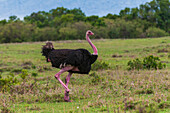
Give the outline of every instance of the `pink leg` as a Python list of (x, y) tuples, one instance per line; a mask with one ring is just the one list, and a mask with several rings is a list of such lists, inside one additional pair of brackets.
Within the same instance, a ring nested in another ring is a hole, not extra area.
[[(64, 99), (66, 102), (70, 102), (69, 96), (69, 92), (65, 90), (65, 94)], [(68, 84), (70, 80), (72, 73), (70, 71), (68, 75), (66, 78), (65, 83), (66, 81), (66, 85), (68, 88)]]
[(65, 67), (58, 72), (55, 76), (56, 79), (60, 82), (67, 92), (69, 92), (69, 90), (67, 86), (61, 81), (60, 76), (61, 74), (74, 68), (75, 67), (70, 66), (69, 67)]
[(72, 73), (70, 71), (66, 78), (66, 82), (65, 80), (66, 84), (67, 88), (68, 86), (68, 84), (70, 80)]

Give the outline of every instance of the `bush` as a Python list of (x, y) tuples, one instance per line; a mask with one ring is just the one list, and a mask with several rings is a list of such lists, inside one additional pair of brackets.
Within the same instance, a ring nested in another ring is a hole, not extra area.
[(2, 78), (1, 74), (0, 77), (0, 91), (3, 91), (11, 89), (10, 88), (10, 86), (12, 86), (18, 83), (19, 83), (19, 82), (15, 76), (13, 76), (15, 75), (11, 73), (11, 74), (6, 77), (7, 78)]
[(25, 42), (32, 41), (31, 38), (33, 35), (35, 30), (35, 26), (31, 24), (26, 24), (22, 22), (12, 22), (3, 26), (0, 26), (0, 43), (4, 43), (17, 42)]
[(32, 41), (40, 41), (55, 40), (59, 40), (59, 33), (58, 33), (56, 28), (49, 27), (45, 27), (40, 29), (37, 28), (35, 33), (34, 34), (34, 38), (33, 36)]
[(154, 27), (151, 27), (147, 29), (146, 32), (146, 36), (149, 37), (159, 37), (168, 36), (168, 32), (167, 34), (164, 30)]
[(143, 69), (143, 65), (141, 61), (137, 58), (138, 59), (132, 60), (134, 61), (129, 61), (128, 64), (129, 67), (128, 70), (138, 69), (136, 70)]
[(61, 40), (67, 40), (72, 39), (76, 39), (77, 34), (77, 30), (69, 27), (63, 27), (59, 29), (60, 37)]
[(106, 24), (108, 28), (108, 32), (109, 30), (108, 34), (110, 38), (137, 38), (141, 37), (141, 35), (143, 32), (143, 25), (139, 23), (136, 21), (127, 21), (123, 19), (118, 19), (114, 20), (113, 22), (111, 22), (107, 20), (106, 19)]
[(166, 67), (166, 65), (161, 63), (159, 57), (155, 57), (152, 55), (149, 56), (144, 58), (143, 61), (143, 68), (146, 69), (161, 69)]
[[(81, 21), (80, 22), (76, 22), (71, 24), (68, 24), (67, 27), (72, 29), (76, 30), (77, 33), (75, 34), (77, 34), (75, 38), (78, 39), (85, 39), (85, 32), (93, 27), (91, 25), (90, 23), (86, 23)], [(93, 32), (96, 34), (94, 30)], [(69, 39), (71, 39), (70, 37)]]
[(152, 69), (158, 70), (156, 69), (162, 69), (166, 67), (166, 64), (161, 63), (160, 59), (158, 58), (160, 57), (155, 57), (152, 55), (149, 56), (144, 58), (143, 61), (142, 61), (137, 58), (136, 59), (131, 61), (132, 60), (129, 61), (127, 65), (129, 66), (128, 69), (129, 70), (138, 69), (136, 70), (143, 69), (149, 69), (147, 70)]

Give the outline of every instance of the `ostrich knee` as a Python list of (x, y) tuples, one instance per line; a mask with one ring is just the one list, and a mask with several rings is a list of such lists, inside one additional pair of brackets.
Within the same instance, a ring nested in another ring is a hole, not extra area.
[(68, 93), (69, 92), (69, 88), (62, 82), (60, 78), (60, 74), (56, 74), (55, 77), (61, 84), (65, 89)]

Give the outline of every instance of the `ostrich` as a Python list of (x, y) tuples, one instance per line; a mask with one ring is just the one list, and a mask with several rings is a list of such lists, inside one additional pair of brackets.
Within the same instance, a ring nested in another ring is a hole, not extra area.
[[(94, 35), (92, 31), (88, 30), (86, 33), (86, 39), (93, 49), (94, 53), (92, 55), (88, 50), (84, 49), (54, 49), (53, 45), (51, 42), (47, 42), (46, 45), (43, 45), (42, 50), (42, 55), (46, 57), (47, 62), (51, 62), (53, 68), (54, 67), (62, 69), (55, 75), (55, 77), (61, 84), (65, 89), (65, 94), (64, 99), (66, 102), (70, 102), (69, 95), (69, 91), (68, 84), (70, 80), (71, 75), (74, 73), (84, 74), (88, 74), (90, 72), (91, 68), (91, 64), (92, 64), (97, 60), (98, 54), (97, 49), (93, 43), (91, 41), (89, 37), (89, 36)], [(60, 75), (65, 72), (68, 72), (68, 74), (65, 80), (65, 85), (63, 82), (60, 78)]]

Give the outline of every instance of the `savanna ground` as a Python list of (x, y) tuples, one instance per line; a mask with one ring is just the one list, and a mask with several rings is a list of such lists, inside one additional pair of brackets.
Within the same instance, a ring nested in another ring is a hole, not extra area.
[[(162, 38), (136, 39), (123, 40), (119, 39), (114, 40), (108, 39), (102, 40), (92, 40), (97, 47), (99, 52), (99, 58), (89, 75), (73, 74), (69, 83), (71, 103), (63, 102), (64, 93), (64, 89), (58, 81), (53, 77), (59, 70), (51, 67), (51, 64), (46, 62), (45, 58), (41, 54), (41, 47), (46, 42), (26, 43), (0, 44), (0, 70), (1, 74), (0, 99), (0, 111), (3, 113), (7, 112), (26, 113), (65, 113), (90, 112), (88, 113), (97, 112), (113, 112), (117, 113), (126, 112), (133, 112), (142, 113), (146, 112), (153, 113), (159, 112), (166, 113), (170, 112), (170, 95), (169, 91), (170, 83), (170, 37), (166, 37)], [(166, 63), (166, 68), (161, 70), (134, 70), (128, 71), (127, 62), (136, 58), (141, 59), (149, 55), (158, 56), (163, 63)], [(75, 49), (80, 48), (85, 48), (92, 51), (91, 46), (85, 41), (77, 40), (75, 41), (63, 41), (53, 42), (56, 49), (69, 48)], [(64, 81), (67, 73), (61, 75), (62, 80)], [(104, 67), (97, 66), (99, 65)]]

